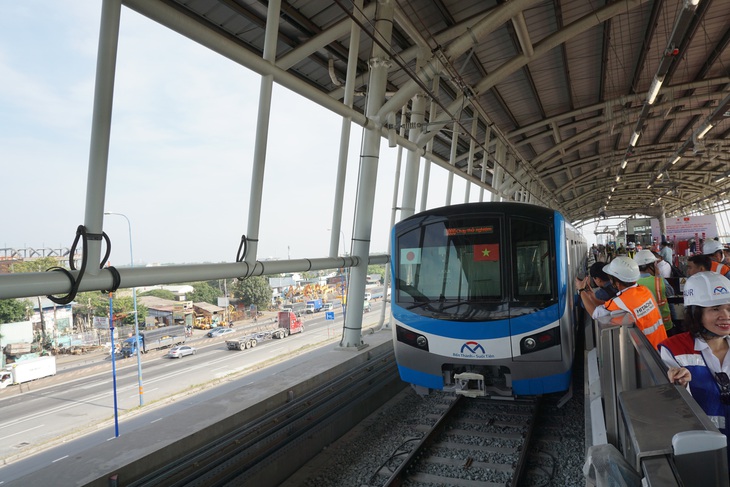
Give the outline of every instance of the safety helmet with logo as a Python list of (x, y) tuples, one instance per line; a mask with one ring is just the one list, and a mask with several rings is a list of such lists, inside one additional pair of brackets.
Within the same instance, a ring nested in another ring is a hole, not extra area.
[(714, 272), (704, 271), (695, 274), (688, 278), (684, 286), (684, 306), (690, 306), (711, 307), (726, 304), (730, 304), (730, 280), (721, 275)]
[(705, 255), (711, 255), (719, 251), (723, 250), (724, 246), (720, 242), (716, 240), (709, 240), (704, 242), (702, 253)]
[(651, 250), (645, 249), (637, 252), (633, 259), (639, 266), (650, 264), (656, 262), (656, 258)]
[(626, 256), (620, 256), (615, 258), (607, 265), (603, 267), (603, 271), (610, 275), (615, 277), (621, 281), (629, 283), (630, 282), (636, 282), (640, 277), (640, 273), (638, 265), (634, 260)]
[(634, 242), (630, 242), (627, 244), (627, 248), (631, 249), (635, 248), (635, 244)]

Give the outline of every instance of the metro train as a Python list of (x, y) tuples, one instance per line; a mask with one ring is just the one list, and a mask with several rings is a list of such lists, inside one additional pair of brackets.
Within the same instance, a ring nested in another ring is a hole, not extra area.
[(575, 277), (586, 272), (587, 245), (582, 235), (557, 211), (529, 204), (506, 202), (461, 204), (424, 211), (397, 223), (392, 230), (392, 312), (394, 320), (394, 346), (400, 377), (422, 395), (437, 390), (468, 396), (517, 397), (567, 391), (570, 387), (579, 312), (575, 305)]

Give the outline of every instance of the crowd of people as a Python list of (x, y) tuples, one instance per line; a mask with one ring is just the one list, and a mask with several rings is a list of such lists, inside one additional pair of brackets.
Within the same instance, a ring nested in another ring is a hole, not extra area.
[[(582, 304), (595, 320), (620, 309), (632, 314), (638, 327), (657, 351), (668, 368), (668, 377), (671, 382), (686, 387), (698, 404), (721, 432), (727, 436), (730, 425), (730, 310), (730, 250), (716, 240), (707, 240), (699, 245), (698, 250), (687, 259), (687, 277), (683, 291), (684, 317), (680, 323), (673, 305), (668, 299), (676, 294), (668, 281), (668, 277), (684, 277), (674, 264), (671, 244), (663, 241), (659, 248), (645, 249), (632, 243), (614, 250), (607, 246), (594, 246), (589, 253), (589, 275), (584, 279), (576, 278), (576, 287)], [(730, 465), (730, 447), (728, 457)]]

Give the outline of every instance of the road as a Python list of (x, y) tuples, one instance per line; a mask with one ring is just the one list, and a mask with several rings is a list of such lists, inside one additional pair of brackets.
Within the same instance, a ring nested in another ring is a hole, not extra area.
[[(166, 358), (163, 351), (148, 353), (143, 362), (144, 407), (139, 407), (137, 368), (135, 359), (117, 360), (117, 395), (120, 435), (148, 425), (164, 417), (216, 396), (250, 384), (263, 377), (270, 381), (280, 371), (299, 365), (314, 348), (336, 343), (341, 338), (342, 316), (338, 310), (335, 321), (325, 319), (324, 312), (304, 316), (305, 332), (280, 340), (269, 340), (248, 351), (228, 351), (223, 337), (194, 339), (190, 344), (196, 347), (197, 354), (174, 360)], [(42, 387), (42, 380), (31, 384), (31, 389), (18, 395), (0, 398), (0, 406), (3, 412), (0, 422), (0, 456), (4, 465), (0, 467), (0, 484), (11, 480), (104, 442), (115, 438), (113, 391), (110, 360), (103, 357), (102, 362), (60, 371), (50, 386)], [(378, 323), (382, 300), (372, 304), (372, 311), (363, 315), (364, 326)]]

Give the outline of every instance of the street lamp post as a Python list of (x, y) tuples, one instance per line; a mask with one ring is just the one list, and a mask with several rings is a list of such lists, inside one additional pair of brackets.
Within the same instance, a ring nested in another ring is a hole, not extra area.
[[(341, 303), (343, 315), (343, 320), (346, 316), (346, 312), (345, 291), (347, 289), (348, 283), (349, 268), (345, 268), (344, 271), (345, 276), (345, 280), (344, 287), (342, 287), (342, 296), (343, 298)], [(343, 257), (347, 255), (345, 248), (345, 238), (344, 231), (340, 230), (341, 237), (342, 237), (341, 241), (343, 250)], [(328, 231), (332, 231), (329, 228)]]
[[(136, 350), (138, 373), (139, 403), (140, 407), (144, 405), (142, 372), (140, 342), (137, 305), (136, 287), (132, 287), (133, 297), (134, 314), (135, 332), (135, 336), (137, 341)], [(111, 212), (104, 212), (105, 215), (116, 215), (125, 218), (128, 224), (131, 267), (134, 267), (133, 253), (132, 238), (131, 223), (128, 217), (124, 214)]]

